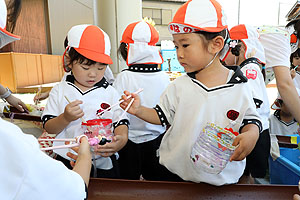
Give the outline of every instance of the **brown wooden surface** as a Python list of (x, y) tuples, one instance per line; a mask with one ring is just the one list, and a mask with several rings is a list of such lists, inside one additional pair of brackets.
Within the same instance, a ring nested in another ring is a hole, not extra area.
[(22, 0), (22, 6), (20, 14), (17, 20), (16, 26), (13, 34), (20, 35), (21, 39), (8, 45), (8, 47), (4, 47), (1, 52), (7, 52), (9, 51), (27, 53), (40, 53), (45, 54), (52, 53), (48, 49), (48, 44), (49, 36), (47, 32), (48, 26), (49, 26), (47, 21), (48, 19), (47, 0)]
[(276, 200), (292, 200), (293, 194), (299, 193), (298, 186), (268, 185), (236, 185), (216, 186), (200, 183), (199, 184), (193, 183), (160, 182), (148, 181), (115, 180), (111, 179), (99, 179), (91, 178), (88, 190), (89, 194), (88, 199), (91, 200), (161, 200), (177, 200), (181, 199), (188, 200), (193, 200), (197, 199), (206, 200), (230, 200), (243, 199), (248, 200), (252, 199), (259, 200), (265, 200), (269, 199)]
[(12, 106), (9, 106), (9, 108), (10, 112), (4, 111), (3, 114), (5, 117), (10, 118), (13, 113), (13, 119), (18, 119), (32, 121), (42, 122), (41, 117), (42, 116), (27, 114), (29, 113), (19, 111), (18, 109)]
[[(41, 117), (36, 115), (32, 115), (24, 113), (13, 113), (14, 114), (13, 119), (18, 119), (31, 121), (42, 122)], [(12, 113), (11, 113), (3, 112), (3, 114), (6, 118), (10, 118)]]
[(21, 53), (16, 53), (12, 52), (10, 53), (0, 53), (0, 72), (0, 82), (3, 86), (8, 87), (14, 92), (21, 93), (25, 87), (33, 86), (52, 83), (56, 82), (60, 82), (62, 77), (64, 73), (62, 65), (62, 56), (56, 55), (37, 54)]

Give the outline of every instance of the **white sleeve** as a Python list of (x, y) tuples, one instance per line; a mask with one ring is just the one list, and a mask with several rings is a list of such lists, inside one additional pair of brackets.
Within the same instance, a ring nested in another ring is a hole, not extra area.
[(31, 135), (24, 134), (19, 127), (4, 120), (0, 119), (1, 134), (0, 147), (0, 159), (5, 162), (0, 162), (0, 199), (32, 200), (33, 199), (64, 199), (77, 200), (86, 198), (85, 183), (79, 174), (66, 168), (62, 163), (53, 159), (40, 150), (37, 140)]
[(288, 35), (280, 33), (266, 33), (260, 35), (260, 39), (259, 39), (263, 46), (265, 51), (266, 61), (266, 69), (271, 68), (275, 66), (283, 66), (290, 67), (290, 57), (291, 51), (290, 44), (290, 40)]

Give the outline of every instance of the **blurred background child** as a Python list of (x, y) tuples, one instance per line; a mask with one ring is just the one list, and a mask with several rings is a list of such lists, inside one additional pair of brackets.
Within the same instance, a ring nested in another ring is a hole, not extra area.
[[(52, 89), (44, 111), (42, 115), (42, 120), (46, 131), (50, 134), (57, 134), (56, 138), (73, 138), (82, 134), (84, 130), (81, 128), (82, 118), (86, 120), (98, 119), (98, 113), (119, 101), (120, 96), (116, 90), (108, 83), (104, 77), (105, 70), (107, 65), (112, 63), (110, 56), (110, 41), (108, 36), (103, 30), (96, 26), (92, 25), (78, 25), (73, 27), (69, 30), (66, 43), (68, 44), (64, 54), (64, 68), (66, 72), (72, 71), (71, 75), (66, 76), (66, 80), (59, 83)], [(119, 171), (115, 153), (121, 149), (126, 144), (128, 136), (128, 120), (126, 115), (120, 119), (123, 112), (121, 108), (117, 106), (104, 113), (101, 117), (107, 119), (112, 119), (114, 131), (113, 140), (109, 143), (97, 146), (94, 151), (98, 156), (93, 159), (94, 165), (93, 170), (97, 169), (97, 177), (119, 178)], [(71, 168), (69, 161), (70, 160), (66, 155), (68, 149), (57, 149), (53, 151), (57, 154), (56, 159), (62, 161), (67, 167)], [(54, 142), (53, 147), (58, 145), (60, 143)]]
[[(295, 119), (291, 112), (289, 110), (286, 104), (282, 99), (279, 93), (277, 98), (274, 102), (270, 108), (276, 111), (269, 117), (270, 129), (270, 134), (273, 135), (289, 135), (298, 134), (299, 124)], [(298, 88), (297, 90), (299, 97), (300, 95), (300, 91)]]
[(269, 123), (268, 119), (270, 114), (270, 106), (267, 91), (264, 82), (264, 73), (265, 58), (264, 49), (259, 40), (259, 35), (256, 29), (249, 25), (241, 24), (231, 28), (229, 32), (231, 41), (226, 44), (228, 51), (226, 55), (223, 59), (227, 65), (239, 65), (243, 73), (248, 79), (248, 81), (251, 86), (251, 91), (253, 95), (253, 99), (262, 123), (263, 128), (256, 145), (252, 152), (246, 157), (246, 167), (244, 175), (240, 181), (240, 183), (254, 183), (254, 178), (261, 178), (265, 177), (268, 167), (268, 160), (270, 152), (270, 146)]
[(296, 88), (300, 89), (300, 67), (299, 69), (300, 61), (300, 49), (298, 48), (295, 52), (291, 54), (290, 58), (291, 70), (292, 77)]
[[(161, 71), (158, 67), (163, 61), (159, 52), (155, 45), (159, 39), (159, 34), (153, 26), (144, 21), (138, 21), (128, 25), (124, 31), (118, 52), (126, 62), (128, 66), (128, 70), (127, 68), (117, 75), (115, 82), (114, 81), (113, 85), (121, 95), (124, 90), (136, 91), (140, 88), (144, 89), (140, 96), (142, 105), (149, 107), (154, 107), (159, 101), (160, 96), (170, 82), (169, 77), (166, 73)], [(121, 177), (127, 179), (140, 179), (140, 175), (147, 180), (155, 180), (157, 175), (156, 170), (160, 168), (157, 153), (163, 134), (167, 128), (160, 125), (154, 125), (146, 122), (138, 118), (133, 115), (129, 115), (130, 123), (128, 141), (125, 147), (119, 151), (120, 156), (119, 160)]]

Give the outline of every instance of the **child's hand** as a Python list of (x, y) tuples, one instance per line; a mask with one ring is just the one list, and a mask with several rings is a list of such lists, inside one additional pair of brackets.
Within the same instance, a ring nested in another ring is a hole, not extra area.
[(82, 110), (79, 105), (83, 103), (83, 102), (79, 100), (76, 100), (68, 104), (65, 108), (63, 115), (66, 121), (71, 122), (76, 120), (84, 116), (84, 114)]
[(232, 145), (237, 147), (234, 152), (232, 156), (230, 157), (230, 161), (239, 161), (244, 159), (247, 155), (251, 153), (251, 152), (255, 146), (259, 135), (258, 131), (249, 130), (245, 132), (244, 132), (236, 137)]
[(103, 157), (108, 157), (112, 155), (117, 152), (124, 147), (127, 141), (127, 138), (121, 135), (117, 135), (113, 137), (113, 141), (104, 145), (98, 145), (95, 149), (95, 153), (102, 156)]
[(293, 200), (300, 200), (300, 196), (298, 194), (294, 194), (293, 196)]
[(291, 69), (290, 71), (291, 75), (291, 78), (294, 79), (296, 75), (296, 70), (295, 69)]
[(45, 92), (43, 93), (39, 93), (35, 95), (33, 100), (34, 102), (39, 103), (40, 101), (45, 99), (49, 97), (49, 92)]
[[(133, 98), (134, 98), (134, 100), (131, 106), (128, 110), (127, 112), (131, 114), (136, 115), (136, 114), (139, 110), (140, 106), (140, 99), (138, 95), (133, 93), (127, 92), (129, 91), (124, 91), (124, 94), (126, 95), (122, 95), (122, 99), (124, 100), (120, 105), (121, 108), (125, 110), (128, 105), (132, 99)], [(132, 98), (128, 99), (127, 98), (131, 93), (132, 97)]]

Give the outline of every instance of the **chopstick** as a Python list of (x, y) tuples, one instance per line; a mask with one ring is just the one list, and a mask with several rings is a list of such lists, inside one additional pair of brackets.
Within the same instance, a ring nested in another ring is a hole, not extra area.
[[(124, 100), (123, 99), (121, 100), (120, 101), (105, 109), (96, 115), (98, 115), (99, 116), (103, 114), (105, 112), (109, 110), (123, 102)], [(134, 91), (134, 94), (137, 94), (143, 91), (143, 88), (138, 89), (135, 93)], [(129, 95), (128, 97), (127, 95), (127, 99), (131, 98), (132, 96), (133, 95)]]
[[(41, 87), (39, 87), (37, 92), (36, 95), (36, 96), (40, 94), (42, 90), (42, 85), (39, 86)], [(35, 103), (36, 106), (38, 104), (39, 100), (35, 100), (34, 104)]]
[(87, 136), (85, 135), (81, 135), (79, 136), (75, 138), (77, 139), (73, 138), (57, 139), (56, 138), (52, 139), (42, 138), (38, 139), (38, 141), (52, 141), (63, 142), (67, 141), (71, 142), (75, 142), (77, 143), (73, 143), (65, 145), (61, 145), (49, 147), (40, 148), (40, 150), (46, 151), (49, 150), (59, 149), (66, 148), (70, 148), (79, 146), (80, 141), (81, 137), (86, 137), (87, 139)]
[(122, 114), (119, 118), (118, 122), (115, 124), (118, 124), (120, 120), (121, 120), (128, 110), (132, 104), (134, 100), (135, 99), (132, 99)]

